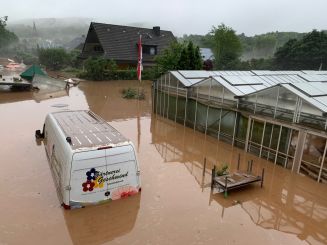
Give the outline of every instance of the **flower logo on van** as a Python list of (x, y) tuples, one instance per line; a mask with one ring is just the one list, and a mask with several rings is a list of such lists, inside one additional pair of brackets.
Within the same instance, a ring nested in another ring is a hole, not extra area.
[[(123, 182), (128, 177), (129, 171), (127, 170), (123, 172), (120, 168), (108, 170), (104, 172), (98, 171), (94, 168), (92, 168), (84, 174), (86, 174), (86, 180), (87, 181), (82, 184), (83, 190), (85, 192), (91, 192), (96, 188), (103, 188), (105, 183), (108, 184), (109, 182), (115, 184)], [(121, 190), (121, 193), (117, 194), (117, 196), (122, 197), (128, 196), (132, 195), (135, 192), (129, 188), (125, 189), (127, 190)]]
[(104, 182), (102, 180), (101, 176), (97, 176), (97, 177), (94, 182), (95, 184), (94, 188), (103, 188), (104, 184)]
[(87, 180), (95, 180), (98, 174), (98, 172), (94, 169), (96, 168), (92, 168), (91, 170), (86, 172), (87, 178)]
[(84, 192), (91, 191), (89, 192), (93, 191), (95, 184), (95, 183), (89, 180), (88, 180), (82, 184), (83, 190)]
[(87, 176), (86, 183), (85, 181), (82, 185), (84, 193), (85, 192), (91, 192), (96, 188), (102, 188), (104, 187), (104, 183), (100, 174), (95, 168), (91, 168), (90, 170), (86, 172), (86, 178)]

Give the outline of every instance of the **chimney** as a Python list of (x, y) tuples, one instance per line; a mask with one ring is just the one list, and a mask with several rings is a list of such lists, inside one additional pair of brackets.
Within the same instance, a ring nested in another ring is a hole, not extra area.
[(160, 26), (154, 26), (153, 29), (154, 33), (156, 36), (160, 36)]

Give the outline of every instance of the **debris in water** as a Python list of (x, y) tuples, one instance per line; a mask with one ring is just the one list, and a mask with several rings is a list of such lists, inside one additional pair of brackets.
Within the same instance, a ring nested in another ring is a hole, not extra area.
[(233, 200), (233, 205), (241, 204), (240, 205), (243, 203), (239, 200)]

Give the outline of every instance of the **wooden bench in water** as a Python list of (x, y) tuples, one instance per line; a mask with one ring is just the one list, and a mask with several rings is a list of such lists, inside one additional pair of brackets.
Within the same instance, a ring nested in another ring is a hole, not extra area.
[(228, 193), (229, 190), (243, 187), (255, 182), (261, 182), (261, 188), (263, 187), (264, 175), (264, 169), (263, 167), (261, 176), (254, 175), (252, 172), (252, 167), (253, 161), (250, 162), (248, 162), (248, 167), (246, 172), (242, 171), (239, 171), (239, 161), (238, 164), (238, 171), (234, 172), (235, 173), (219, 176), (217, 176), (216, 171), (216, 165), (212, 170), (212, 179), (211, 188), (215, 188), (216, 187), (218, 191), (218, 193), (220, 193), (224, 192), (225, 199), (227, 197)]

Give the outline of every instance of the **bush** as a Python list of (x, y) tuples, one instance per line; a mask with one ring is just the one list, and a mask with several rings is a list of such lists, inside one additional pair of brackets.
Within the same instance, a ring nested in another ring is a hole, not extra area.
[(103, 58), (97, 58), (89, 57), (85, 62), (85, 72), (83, 72), (80, 76), (87, 79), (98, 80), (104, 80), (109, 78), (107, 77), (113, 76), (117, 68), (117, 66), (115, 62), (111, 60), (107, 60)]
[(25, 62), (23, 63), (27, 65), (38, 64), (39, 62), (38, 57), (32, 54), (33, 53), (22, 52), (18, 52), (15, 58), (20, 61), (21, 61)]
[(38, 50), (39, 62), (43, 65), (50, 69), (54, 70), (58, 70), (61, 69), (69, 64), (70, 64), (70, 55), (62, 48), (50, 48), (48, 49), (40, 49)]
[(216, 171), (217, 176), (222, 176), (228, 174), (228, 168), (229, 168), (227, 164), (223, 164), (221, 168)]
[[(102, 59), (88, 59), (85, 63), (85, 67), (86, 71), (79, 73), (78, 77), (86, 79), (95, 80), (97, 81), (102, 80), (137, 80), (137, 74), (136, 69), (117, 70), (117, 66), (113, 61), (109, 61)], [(160, 74), (157, 67), (147, 68), (142, 71), (142, 80), (155, 80)]]
[(122, 93), (122, 97), (128, 99), (135, 99), (144, 100), (145, 98), (145, 96), (144, 91), (139, 91), (138, 93), (136, 89), (129, 88), (127, 89), (123, 89)]
[(79, 57), (79, 56), (81, 52), (78, 50), (71, 50), (69, 53), (69, 58), (71, 67), (80, 69), (81, 68), (83, 63), (81, 61)]

